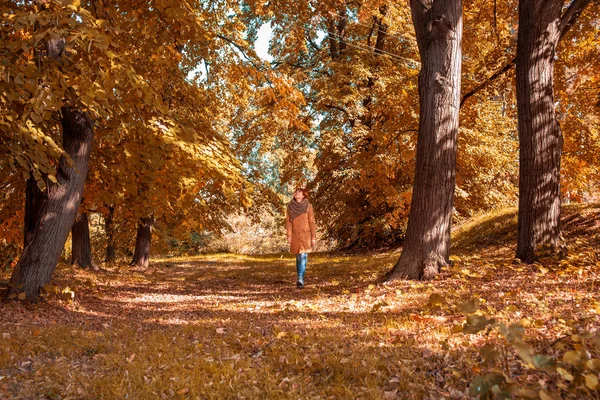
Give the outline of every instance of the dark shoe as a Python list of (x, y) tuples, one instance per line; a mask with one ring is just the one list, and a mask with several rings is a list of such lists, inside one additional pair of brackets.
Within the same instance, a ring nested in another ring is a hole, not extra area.
[(297, 284), (297, 288), (301, 289), (305, 286), (304, 285), (302, 282), (298, 281)]

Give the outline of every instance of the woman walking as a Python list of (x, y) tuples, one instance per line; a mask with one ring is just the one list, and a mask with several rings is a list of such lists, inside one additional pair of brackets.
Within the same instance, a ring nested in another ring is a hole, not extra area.
[(307, 253), (311, 252), (316, 243), (316, 227), (313, 209), (312, 205), (308, 202), (308, 191), (304, 188), (296, 188), (292, 199), (288, 205), (286, 215), (286, 223), (287, 239), (290, 246), (290, 252), (296, 255), (297, 283), (298, 288), (304, 288), (304, 277), (307, 261)]

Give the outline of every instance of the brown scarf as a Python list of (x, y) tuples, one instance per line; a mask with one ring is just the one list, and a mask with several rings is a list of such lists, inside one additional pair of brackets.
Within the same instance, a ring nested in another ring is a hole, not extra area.
[(288, 205), (287, 210), (289, 215), (290, 221), (292, 221), (299, 216), (307, 212), (309, 203), (307, 198), (306, 198), (301, 201), (303, 202), (298, 202), (294, 199), (292, 199)]

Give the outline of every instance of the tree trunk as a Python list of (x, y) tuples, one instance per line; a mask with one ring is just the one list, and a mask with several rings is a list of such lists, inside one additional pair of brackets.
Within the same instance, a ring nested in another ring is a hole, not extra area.
[(93, 261), (92, 257), (90, 240), (89, 225), (87, 213), (83, 213), (77, 216), (71, 230), (72, 236), (72, 259), (71, 264), (80, 266), (81, 268), (97, 270), (99, 269)]
[[(347, 23), (347, 11), (345, 7), (343, 7), (338, 16), (334, 13), (330, 13), (327, 19), (327, 24), (330, 56), (332, 60), (337, 58), (346, 48), (345, 36)], [(339, 19), (336, 26), (335, 19)]]
[(338, 55), (338, 41), (336, 31), (335, 21), (331, 15), (327, 21), (328, 23), (328, 35), (330, 55), (331, 59), (335, 59)]
[(72, 159), (74, 163), (72, 168), (65, 157), (61, 157), (57, 173), (58, 184), (51, 184), (48, 193), (48, 198), (40, 211), (39, 219), (31, 235), (29, 244), (24, 251), (12, 274), (9, 285), (9, 295), (25, 291), (27, 299), (33, 301), (37, 299), (41, 287), (50, 281), (59, 259), (70, 230), (73, 225), (81, 200), (87, 173), (94, 132), (92, 123), (86, 113), (63, 107), (61, 120), (63, 129), (63, 147), (65, 151)]
[(151, 236), (152, 218), (141, 218), (138, 227), (137, 233), (135, 250), (131, 265), (134, 265), (142, 267), (147, 268), (149, 263), (151, 242)]
[(388, 276), (387, 280), (406, 279), (429, 279), (436, 275), (441, 267), (449, 264), (450, 238), (454, 191), (455, 187), (456, 149), (459, 116), (462, 40), (462, 0), (411, 0), (411, 8), (421, 60), (421, 70), (419, 76), (420, 118), (417, 144), (416, 167), (407, 230), (400, 258)]
[(518, 234), (516, 257), (525, 262), (534, 262), (537, 248), (546, 245), (555, 250), (560, 244), (560, 169), (563, 140), (562, 133), (556, 117), (554, 102), (553, 83), (554, 62), (556, 49), (560, 40), (575, 21), (583, 9), (589, 4), (590, 0), (576, 0), (571, 3), (565, 13), (561, 16), (564, 0), (521, 0), (519, 4), (519, 24), (517, 48), (516, 73), (518, 120), (520, 151)]
[(116, 252), (114, 234), (114, 206), (108, 206), (108, 214), (105, 219), (105, 231), (107, 236), (107, 240), (106, 255), (105, 262), (113, 262), (116, 258)]
[(337, 33), (339, 44), (339, 51), (338, 55), (341, 55), (346, 48), (345, 36), (347, 23), (348, 19), (347, 18), (347, 10), (344, 6), (340, 13), (339, 20), (337, 27)]
[(388, 6), (384, 4), (379, 7), (379, 11), (382, 17), (380, 18), (376, 18), (377, 28), (378, 26), (375, 48), (375, 53), (379, 54), (383, 54), (383, 50), (385, 42), (387, 35), (388, 28), (387, 24), (383, 24), (383, 19), (386, 15), (388, 10)]
[[(27, 181), (26, 186), (25, 213), (24, 220), (24, 238), (23, 249), (25, 249), (31, 240), (31, 236), (36, 224), (39, 219), (40, 211), (45, 201), (47, 201), (47, 190), (40, 190), (36, 180), (32, 173)], [(48, 184), (47, 178), (45, 183)]]

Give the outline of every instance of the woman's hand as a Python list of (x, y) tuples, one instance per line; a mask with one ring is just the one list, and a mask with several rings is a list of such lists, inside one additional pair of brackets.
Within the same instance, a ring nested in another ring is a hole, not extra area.
[(316, 247), (316, 240), (314, 239), (312, 239), (311, 242), (313, 248)]
[(288, 244), (291, 244), (292, 240), (292, 238), (290, 237), (287, 238)]

